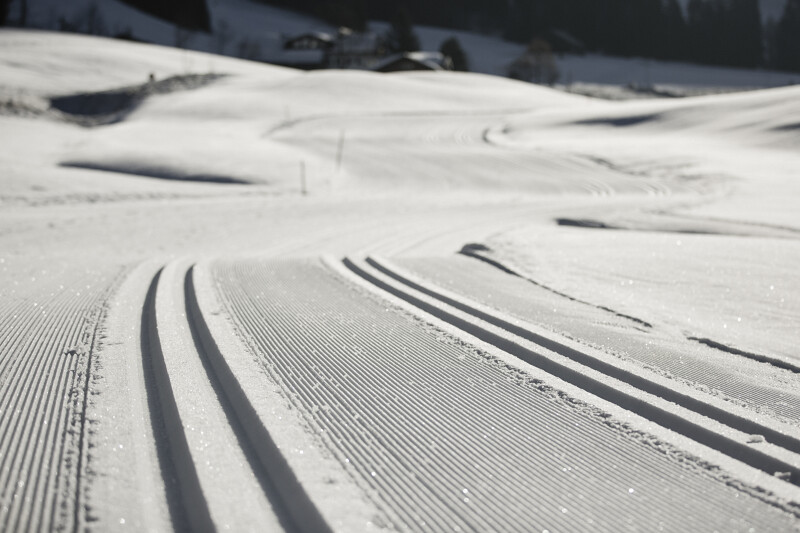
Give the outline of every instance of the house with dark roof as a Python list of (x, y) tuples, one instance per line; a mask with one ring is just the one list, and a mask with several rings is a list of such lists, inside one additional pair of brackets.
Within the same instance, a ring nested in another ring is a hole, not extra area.
[(335, 40), (333, 36), (327, 33), (319, 32), (311, 32), (284, 39), (283, 50), (328, 50), (334, 46)]
[(452, 66), (449, 61), (449, 59), (439, 52), (425, 52), (419, 51), (392, 55), (387, 57), (372, 70), (379, 72), (420, 71), (431, 71), (452, 70)]
[(347, 28), (340, 28), (336, 35), (320, 32), (310, 32), (285, 38), (280, 55), (271, 61), (284, 66), (307, 70), (328, 68), (335, 69), (356, 69), (386, 72), (424, 70), (452, 70), (451, 61), (439, 52), (412, 52), (390, 55), (383, 35), (375, 32), (355, 32)]
[(347, 28), (340, 28), (333, 46), (329, 50), (327, 58), (327, 67), (342, 69), (372, 69), (380, 62), (387, 52), (383, 36), (373, 32), (355, 32)]

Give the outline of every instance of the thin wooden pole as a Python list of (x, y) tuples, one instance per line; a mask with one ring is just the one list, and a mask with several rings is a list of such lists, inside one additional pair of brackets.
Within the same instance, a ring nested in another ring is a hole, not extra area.
[(336, 166), (336, 170), (338, 173), (341, 169), (343, 157), (345, 138), (345, 130), (341, 130), (338, 144)]

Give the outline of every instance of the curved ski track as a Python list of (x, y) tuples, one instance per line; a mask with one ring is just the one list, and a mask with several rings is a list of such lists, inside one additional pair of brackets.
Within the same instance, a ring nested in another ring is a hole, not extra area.
[[(418, 308), (555, 376), (635, 413), (772, 475), (779, 474), (795, 485), (800, 485), (800, 470), (797, 466), (797, 453), (800, 449), (800, 440), (795, 432), (746, 417), (677, 389), (677, 385), (653, 380), (548, 337), (526, 329), (520, 325), (477, 308), (472, 303), (455, 299), (411, 280), (370, 257), (360, 266), (347, 258), (345, 265), (357, 275)], [(788, 453), (772, 449), (773, 455), (752, 448), (719, 430), (710, 429), (696, 420), (692, 413), (707, 417), (748, 435), (755, 434), (785, 449)], [(663, 404), (663, 399), (688, 411), (676, 414), (675, 409)], [(607, 378), (638, 389), (633, 394)], [(535, 350), (520, 344), (515, 338), (532, 342)], [(425, 295), (439, 301), (437, 305), (424, 300)], [(486, 327), (484, 323), (499, 328), (500, 332)], [(553, 353), (539, 353), (541, 347)]]
[[(541, 382), (405, 312), (321, 262), (312, 260), (216, 261), (211, 270), (217, 292), (233, 324), (261, 362), (263, 368), (328, 451), (361, 489), (382, 518), (375, 523), (403, 530), (457, 531), (628, 530), (706, 530), (745, 531), (752, 527), (774, 530), (788, 528), (797, 518), (709, 474), (702, 463), (643, 434), (613, 422), (596, 409), (558, 393)], [(348, 261), (351, 271), (374, 283), (360, 268)], [(780, 460), (762, 457), (773, 468)]]
[[(660, 346), (656, 350), (652, 345), (654, 333), (637, 331), (636, 324), (609, 313), (604, 317), (582, 302), (570, 301), (521, 277), (507, 275), (482, 263), (459, 257), (443, 259), (417, 259), (401, 260), (399, 264), (421, 277), (480, 303), (509, 313), (520, 319), (531, 322), (590, 344), (622, 352), (625, 356), (647, 367), (658, 369), (678, 379), (716, 391), (728, 398), (745, 405), (754, 407), (762, 414), (772, 413), (794, 424), (800, 423), (800, 394), (785, 386), (781, 388), (770, 385), (765, 378), (760, 384), (742, 375), (742, 370), (733, 369), (724, 360), (715, 360), (706, 354)], [(462, 275), (468, 268), (469, 276)], [(795, 451), (800, 452), (800, 445)]]
[[(175, 260), (160, 269), (150, 283), (141, 314), (141, 362), (156, 460), (164, 483), (169, 525), (176, 530), (325, 532), (383, 528), (414, 531), (713, 530), (785, 529), (797, 522), (798, 508), (713, 471), (703, 461), (607, 415), (461, 339), (458, 332), (483, 340), (564, 380), (770, 474), (776, 471), (797, 486), (796, 439), (750, 420), (738, 428), (736, 413), (715, 413), (716, 406), (682, 406), (739, 430), (764, 435), (770, 443), (755, 449), (711, 428), (702, 433), (692, 419), (660, 411), (658, 400), (627, 401), (625, 389), (604, 394), (591, 373), (599, 370), (647, 392), (647, 378), (588, 363), (585, 375), (554, 359), (533, 357), (513, 339), (522, 333), (507, 325), (510, 338), (484, 328), (487, 322), (503, 329), (502, 319), (451, 299), (434, 286), (421, 286), (384, 261), (276, 260), (249, 259), (194, 265), (188, 260)], [(98, 348), (107, 303), (121, 276), (87, 274), (69, 286), (41, 294), (42, 299), (7, 300), (0, 310), (0, 323), (7, 334), (0, 346), (2, 527), (3, 531), (80, 530), (92, 524), (90, 433), (86, 412), (95, 367), (102, 367), (103, 354)], [(300, 457), (270, 412), (281, 407), (268, 398), (271, 389), (292, 409), (281, 413), (313, 442)], [(336, 512), (337, 496), (349, 491), (359, 500)], [(241, 341), (240, 350), (222, 341), (228, 330)], [(446, 331), (430, 324), (430, 315), (456, 327)], [(665, 399), (682, 405), (680, 394), (655, 390)], [(319, 456), (337, 466), (318, 474)], [(399, 307), (393, 296), (411, 304), (412, 311)], [(533, 342), (553, 348), (544, 337)]]
[[(605, 197), (616, 194), (633, 193), (651, 196), (663, 196), (687, 191), (698, 192), (690, 185), (608, 166), (584, 155), (550, 149), (522, 150), (492, 140), (511, 116), (507, 111), (499, 110), (476, 114), (447, 114), (446, 122), (436, 113), (412, 113), (351, 116), (319, 116), (293, 121), (266, 134), (282, 143), (293, 144), (318, 154), (322, 159), (341, 160), (336, 170), (341, 166), (350, 175), (335, 178), (343, 183), (356, 184), (359, 190), (370, 189), (382, 182), (397, 188), (420, 189), (419, 176), (453, 176), (452, 161), (458, 161), (458, 178), (443, 180), (443, 187), (457, 190), (467, 183), (496, 191), (503, 183), (537, 193), (561, 193), (576, 192)], [(385, 145), (392, 145), (393, 158), (385, 158)], [(566, 170), (573, 178), (567, 181), (562, 178)], [(425, 187), (436, 186), (426, 179)], [(369, 176), (369, 180), (359, 180), (358, 176)], [(343, 150), (336, 148), (341, 143)]]
[(233, 530), (238, 531), (327, 531), (328, 527), (289, 469), (267, 430), (254, 412), (245, 392), (212, 338), (197, 301), (192, 266), (174, 261), (158, 272), (150, 287), (142, 317), (142, 353), (146, 379), (151, 383), (147, 392), (151, 409), (161, 471), (165, 479), (174, 478), (175, 482), (169, 489), (168, 502), (173, 528), (197, 531)]

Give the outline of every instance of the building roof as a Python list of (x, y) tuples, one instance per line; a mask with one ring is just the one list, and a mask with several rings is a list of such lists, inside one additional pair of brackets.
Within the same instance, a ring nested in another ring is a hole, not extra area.
[(284, 42), (284, 49), (290, 49), (294, 48), (294, 45), (305, 40), (312, 41), (319, 43), (319, 48), (327, 48), (333, 46), (335, 39), (332, 35), (322, 32), (308, 32), (306, 33), (286, 38)]
[(388, 72), (410, 70), (444, 70), (443, 65), (445, 58), (440, 52), (434, 52), (418, 51), (391, 55), (387, 57), (374, 68), (375, 71), (384, 72)]

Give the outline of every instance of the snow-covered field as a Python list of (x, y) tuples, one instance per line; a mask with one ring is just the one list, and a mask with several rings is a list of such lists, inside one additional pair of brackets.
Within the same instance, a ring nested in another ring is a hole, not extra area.
[(0, 530), (467, 531), (793, 531), (800, 528), (800, 291), (800, 87), (670, 100), (607, 102), (481, 74), (320, 71), (307, 73), (191, 51), (43, 31), (1, 30), (0, 43)]
[[(295, 61), (282, 48), (284, 38), (310, 32), (335, 33), (337, 29), (319, 19), (248, 0), (207, 0), (212, 33), (180, 31), (173, 25), (139, 11), (118, 0), (27, 0), (27, 26), (48, 30), (57, 30), (63, 21), (83, 32), (110, 36), (129, 33), (137, 39), (152, 43), (232, 56), (243, 56), (277, 64)], [(557, 87), (563, 90), (611, 99), (652, 98), (653, 92), (675, 96), (706, 94), (800, 84), (800, 75), (784, 72), (704, 66), (639, 58), (620, 58), (595, 54), (581, 55), (564, 54), (555, 58), (560, 74)], [(507, 77), (509, 65), (525, 51), (527, 45), (508, 42), (497, 36), (425, 26), (415, 26), (423, 50), (438, 51), (445, 40), (456, 36), (466, 54), (471, 72)], [(181, 71), (215, 70), (216, 59), (185, 56)], [(780, 19), (785, 0), (761, 0), (763, 19)], [(12, 0), (8, 17), (13, 22), (19, 20), (22, 0)], [(373, 21), (369, 25), (369, 31), (380, 33), (388, 31), (389, 23)]]

